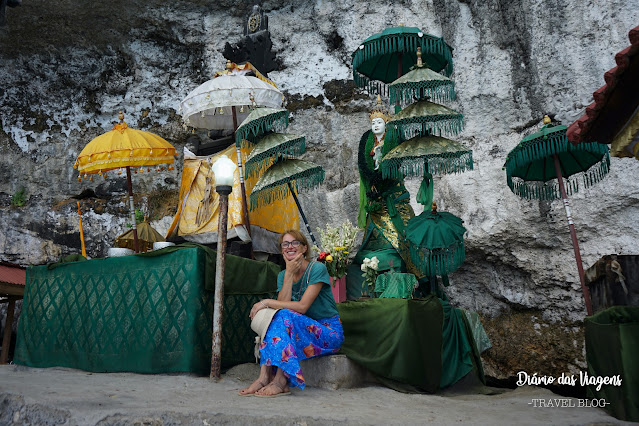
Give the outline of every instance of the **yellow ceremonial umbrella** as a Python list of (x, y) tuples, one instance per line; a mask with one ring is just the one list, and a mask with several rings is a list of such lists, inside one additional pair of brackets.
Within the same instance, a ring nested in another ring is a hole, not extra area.
[[(146, 219), (138, 225), (137, 229), (138, 239), (138, 243), (142, 252), (146, 252), (150, 250), (155, 242), (164, 242), (165, 238), (151, 226)], [(116, 237), (116, 244), (118, 247), (134, 249), (135, 237), (133, 233), (133, 228)]]
[[(112, 130), (97, 137), (87, 144), (78, 157), (74, 165), (79, 171), (78, 181), (96, 173), (106, 178), (108, 171), (125, 168), (127, 177), (131, 215), (136, 252), (139, 251), (131, 177), (131, 167), (135, 168), (140, 167), (139, 173), (151, 172), (151, 167), (166, 164), (173, 164), (176, 153), (175, 147), (162, 138), (152, 133), (129, 128), (124, 121), (124, 116), (121, 111), (118, 117), (120, 122), (114, 125)], [(157, 171), (164, 170), (158, 166)], [(117, 174), (122, 174), (120, 169)], [(167, 169), (172, 170), (173, 166)]]

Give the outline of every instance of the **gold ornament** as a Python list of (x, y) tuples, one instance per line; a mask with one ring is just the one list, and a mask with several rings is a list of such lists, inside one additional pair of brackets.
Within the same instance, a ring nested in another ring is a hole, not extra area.
[(369, 115), (369, 118), (371, 121), (376, 118), (381, 118), (386, 122), (390, 121), (390, 116), (387, 109), (383, 106), (380, 95), (378, 95), (376, 103), (376, 105), (371, 111)]

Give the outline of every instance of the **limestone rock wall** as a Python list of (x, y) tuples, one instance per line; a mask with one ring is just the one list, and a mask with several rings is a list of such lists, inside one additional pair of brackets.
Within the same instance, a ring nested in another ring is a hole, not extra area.
[[(391, 25), (417, 26), (430, 34), (441, 36), (453, 47), (457, 100), (450, 105), (464, 114), (466, 129), (457, 139), (473, 149), (475, 171), (435, 179), (435, 199), (441, 209), (463, 217), (467, 228), (467, 262), (452, 277), (448, 292), (454, 304), (480, 312), (496, 335), (515, 315), (528, 321), (533, 329), (551, 327), (555, 341), (570, 341), (546, 356), (569, 360), (560, 367), (546, 364), (547, 368), (583, 368), (583, 341), (579, 329), (585, 311), (562, 203), (524, 202), (509, 191), (502, 168), (507, 153), (525, 136), (539, 129), (544, 113), (570, 125), (591, 101), (591, 93), (603, 84), (603, 73), (614, 66), (614, 54), (628, 45), (627, 32), (635, 26), (639, 0), (512, 0), (343, 1), (296, 1), (264, 1), (274, 49), (283, 66), (269, 75), (285, 93), (293, 115), (289, 131), (307, 135), (307, 152), (304, 158), (321, 164), (327, 172), (323, 189), (300, 197), (313, 228), (356, 220), (359, 184), (356, 166), (357, 143), (368, 126), (367, 113), (374, 99), (353, 87), (350, 55), (363, 39)], [(128, 221), (124, 178), (79, 182), (72, 166), (79, 151), (93, 138), (109, 129), (122, 109), (130, 126), (157, 133), (174, 144), (180, 153), (189, 135), (176, 112), (180, 99), (223, 67), (222, 46), (241, 37), (243, 18), (253, 3), (204, 0), (101, 2), (32, 0), (7, 11), (8, 26), (0, 30), (2, 87), (0, 97), (0, 261), (37, 265), (80, 250), (75, 197), (82, 199), (84, 228), (90, 257), (102, 256)], [(639, 214), (639, 162), (613, 158), (608, 178), (571, 198), (576, 226), (586, 268), (606, 253), (637, 254), (639, 232), (633, 224)], [(136, 201), (164, 233), (175, 210), (181, 172), (181, 155), (175, 171), (134, 175)], [(515, 367), (501, 359), (508, 350), (497, 344), (487, 361), (495, 376), (509, 376)], [(12, 206), (11, 197), (24, 187), (27, 201), (23, 207)], [(414, 196), (420, 182), (410, 181), (408, 186)]]

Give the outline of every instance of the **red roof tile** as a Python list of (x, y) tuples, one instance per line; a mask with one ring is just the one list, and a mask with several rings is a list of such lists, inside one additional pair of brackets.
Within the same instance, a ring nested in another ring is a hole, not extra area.
[(21, 267), (4, 265), (0, 264), (0, 282), (15, 284), (25, 285), (26, 279), (26, 269)]
[[(630, 45), (615, 55), (616, 66), (605, 73), (604, 78), (606, 84), (593, 93), (594, 102), (586, 108), (584, 115), (571, 124), (567, 130), (567, 137), (574, 145), (582, 142), (596, 142), (609, 144), (620, 129), (620, 123), (627, 123), (639, 103), (639, 93), (625, 93), (631, 83), (636, 84), (636, 76), (639, 72), (639, 26), (630, 30), (629, 35)], [(627, 99), (629, 96), (634, 105), (628, 105)], [(619, 105), (623, 105), (626, 110), (620, 111)], [(598, 120), (602, 122), (594, 125)]]

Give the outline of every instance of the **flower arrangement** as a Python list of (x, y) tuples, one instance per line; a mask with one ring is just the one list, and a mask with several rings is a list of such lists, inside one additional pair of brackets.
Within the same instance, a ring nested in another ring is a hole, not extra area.
[(362, 284), (362, 295), (366, 295), (366, 290), (368, 290), (368, 294), (373, 294), (374, 288), (378, 273), (379, 261), (375, 255), (374, 257), (370, 258), (365, 258), (361, 266), (361, 269), (363, 273), (364, 280)]
[(332, 227), (328, 224), (326, 229), (319, 231), (322, 243), (325, 251), (319, 253), (318, 260), (325, 262), (329, 275), (333, 278), (340, 278), (346, 275), (346, 270), (350, 262), (349, 256), (355, 243), (355, 239), (359, 230), (348, 221), (337, 227)]

